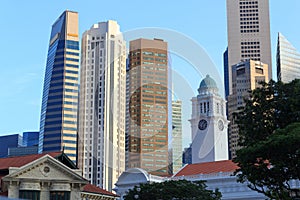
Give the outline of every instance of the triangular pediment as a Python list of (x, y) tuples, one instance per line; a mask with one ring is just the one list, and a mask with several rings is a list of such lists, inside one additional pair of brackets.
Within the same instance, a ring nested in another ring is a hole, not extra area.
[(87, 180), (85, 179), (76, 172), (76, 170), (73, 170), (63, 164), (59, 161), (52, 157), (48, 155), (46, 155), (38, 159), (19, 168), (16, 168), (10, 169), (10, 173), (4, 179), (4, 180), (13, 179), (32, 179), (45, 180), (50, 181), (48, 180), (63, 181), (61, 182), (68, 181), (82, 183), (87, 183)]

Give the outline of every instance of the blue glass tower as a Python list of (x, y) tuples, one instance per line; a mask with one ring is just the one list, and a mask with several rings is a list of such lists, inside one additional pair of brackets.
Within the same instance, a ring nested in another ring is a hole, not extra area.
[(79, 60), (79, 48), (78, 25), (78, 13), (71, 11), (64, 11), (52, 26), (47, 59), (44, 83), (43, 94), (40, 123), (39, 146), (39, 153), (65, 150), (64, 151), (72, 161), (76, 162), (77, 130), (77, 118), (78, 96), (78, 82)]
[(23, 146), (28, 147), (34, 146), (38, 145), (39, 139), (39, 132), (23, 132)]
[(8, 149), (10, 148), (14, 148), (18, 147), (22, 145), (22, 136), (21, 136), (18, 134), (14, 134), (12, 135), (0, 136), (0, 158), (4, 158), (8, 156)]
[(229, 70), (228, 65), (228, 48), (227, 48), (223, 55), (223, 59), (224, 71), (224, 80), (225, 92), (225, 96), (226, 98), (229, 94), (229, 75), (228, 68)]

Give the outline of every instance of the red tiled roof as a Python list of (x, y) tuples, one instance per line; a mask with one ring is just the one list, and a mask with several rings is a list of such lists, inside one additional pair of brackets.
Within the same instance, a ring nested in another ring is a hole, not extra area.
[(187, 176), (201, 174), (208, 174), (222, 172), (233, 172), (238, 168), (237, 164), (233, 162), (230, 160), (224, 160), (226, 161), (222, 161), (210, 162), (204, 163), (190, 164), (186, 166), (178, 172), (175, 176), (175, 177), (180, 176)]
[(100, 194), (110, 196), (117, 197), (119, 196), (115, 194), (110, 192), (103, 189), (101, 189), (101, 188), (91, 184), (88, 184), (84, 186), (83, 191), (83, 192), (92, 193)]
[(63, 152), (52, 152), (50, 153), (38, 154), (30, 155), (20, 156), (5, 158), (0, 158), (0, 170), (7, 169), (10, 167), (20, 167), (25, 165), (37, 159), (42, 157), (47, 154), (53, 157), (59, 156)]

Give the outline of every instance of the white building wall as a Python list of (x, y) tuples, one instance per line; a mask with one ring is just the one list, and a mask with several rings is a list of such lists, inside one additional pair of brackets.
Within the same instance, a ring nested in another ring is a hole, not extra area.
[[(211, 88), (202, 87), (200, 86), (199, 90), (199, 95), (192, 98), (192, 119), (190, 120), (192, 133), (192, 163), (197, 163), (210, 162), (224, 160), (228, 160), (228, 136), (227, 132), (228, 128), (228, 123), (227, 118), (225, 112), (226, 108), (225, 105), (225, 101), (218, 93), (218, 89), (213, 87)], [(205, 120), (207, 123), (207, 127), (203, 130), (199, 129), (199, 124), (200, 120)], [(202, 81), (208, 80), (207, 81), (211, 80), (210, 78), (206, 78)], [(222, 123), (222, 129), (220, 129), (220, 123)]]
[(116, 21), (109, 21), (96, 24), (89, 30), (84, 33), (82, 39), (81, 83), (80, 96), (79, 121), (79, 143), (81, 143), (79, 158), (79, 166), (83, 171), (83, 176), (88, 179), (92, 183), (110, 191), (117, 179), (125, 169), (125, 120), (126, 90), (126, 45), (121, 33), (119, 26)]

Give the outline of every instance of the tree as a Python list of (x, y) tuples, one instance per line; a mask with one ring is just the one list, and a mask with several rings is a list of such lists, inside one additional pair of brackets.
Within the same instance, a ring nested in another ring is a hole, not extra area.
[(138, 199), (147, 200), (180, 200), (217, 200), (221, 199), (221, 193), (217, 190), (213, 191), (207, 190), (204, 181), (197, 181), (193, 182), (185, 180), (181, 180), (175, 181), (176, 180), (172, 180), (159, 183), (152, 183), (142, 184), (133, 188), (133, 189), (129, 190), (128, 194), (123, 198), (126, 200), (134, 200)]
[(291, 199), (290, 195), (292, 190), (289, 184), (290, 179), (300, 179), (300, 157), (299, 159), (300, 150), (300, 80), (295, 80), (287, 84), (272, 81), (268, 84), (264, 83), (261, 88), (255, 89), (251, 94), (244, 107), (237, 116), (237, 122), (239, 126), (239, 131), (240, 139), (239, 143), (243, 148), (237, 151), (237, 156), (234, 160), (240, 168), (236, 172), (238, 177), (238, 181), (243, 182), (247, 181), (250, 188), (263, 194), (272, 199)]

